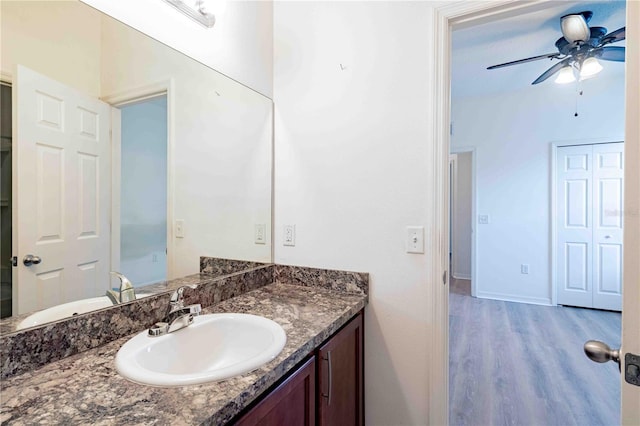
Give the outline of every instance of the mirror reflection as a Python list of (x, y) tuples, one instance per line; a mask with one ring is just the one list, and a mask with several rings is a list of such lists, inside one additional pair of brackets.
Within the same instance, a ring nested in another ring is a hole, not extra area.
[(102, 304), (109, 290), (120, 290), (120, 280), (109, 272), (121, 272), (133, 285), (137, 294), (145, 295), (143, 286), (200, 272), (199, 256), (259, 262), (271, 262), (271, 149), (272, 101), (260, 94), (78, 1), (14, 1), (1, 3), (1, 134), (2, 138), (1, 253), (2, 282), (0, 314), (20, 318), (34, 311), (74, 303), (74, 309), (95, 309), (86, 301), (100, 298)]

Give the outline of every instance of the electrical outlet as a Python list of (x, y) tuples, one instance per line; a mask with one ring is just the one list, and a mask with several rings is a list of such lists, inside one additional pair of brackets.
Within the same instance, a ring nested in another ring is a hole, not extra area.
[(479, 215), (478, 218), (478, 223), (481, 224), (490, 224), (489, 215)]
[(255, 225), (254, 234), (254, 240), (255, 244), (266, 244), (266, 225), (264, 224), (257, 224)]
[(295, 246), (295, 225), (285, 225), (284, 227), (283, 238), (283, 245), (286, 246)]
[(529, 274), (529, 265), (527, 264), (521, 264), (521, 274)]
[(424, 228), (420, 226), (410, 226), (406, 228), (407, 233), (406, 238), (406, 253), (424, 253)]
[(156, 253), (155, 253), (153, 254), (152, 255), (152, 263), (157, 263), (158, 261), (158, 257)]

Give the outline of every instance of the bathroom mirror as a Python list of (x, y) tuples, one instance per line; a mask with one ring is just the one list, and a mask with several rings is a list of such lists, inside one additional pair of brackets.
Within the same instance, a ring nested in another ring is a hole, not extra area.
[(271, 262), (272, 100), (163, 44), (78, 1), (13, 1), (1, 3), (2, 157), (1, 207), (2, 243), (0, 255), (3, 317), (10, 308), (14, 320), (31, 312), (70, 302), (102, 296), (120, 283), (108, 273), (114, 269), (125, 274), (142, 294), (146, 285), (200, 272), (200, 256), (265, 263)]

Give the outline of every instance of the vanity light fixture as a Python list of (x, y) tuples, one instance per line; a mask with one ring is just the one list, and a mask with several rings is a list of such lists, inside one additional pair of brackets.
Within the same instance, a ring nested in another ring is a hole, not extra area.
[(202, 25), (206, 28), (210, 28), (213, 27), (216, 21), (214, 14), (207, 10), (207, 2), (204, 0), (163, 0), (167, 3), (173, 6), (181, 12)]

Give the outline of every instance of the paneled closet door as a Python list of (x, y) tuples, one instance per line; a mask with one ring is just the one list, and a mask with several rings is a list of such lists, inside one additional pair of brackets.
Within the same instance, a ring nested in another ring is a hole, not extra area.
[(622, 250), (623, 235), (622, 228), (624, 157), (623, 159), (624, 143), (612, 143), (593, 145), (593, 192), (594, 196), (593, 227), (593, 308), (621, 311), (622, 307)]
[(621, 310), (622, 264), (622, 235), (623, 143), (603, 144), (560, 147), (557, 152), (557, 262), (558, 304), (613, 310)]
[(592, 145), (583, 145), (557, 148), (557, 172), (556, 176), (557, 194), (557, 260), (556, 264), (557, 284), (557, 304), (590, 307), (593, 301), (592, 294), (592, 241), (593, 237), (592, 228), (593, 219), (592, 214)]

